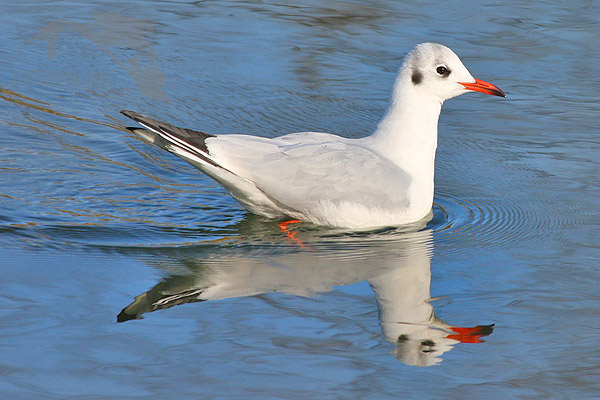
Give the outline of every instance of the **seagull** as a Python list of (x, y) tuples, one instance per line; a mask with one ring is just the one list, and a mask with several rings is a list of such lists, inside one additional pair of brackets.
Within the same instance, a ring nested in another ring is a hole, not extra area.
[(174, 126), (135, 112), (123, 110), (122, 114), (138, 122), (144, 128), (126, 128), (148, 141), (182, 158), (217, 181), (248, 211), (268, 218), (289, 219), (325, 226), (360, 230), (409, 225), (422, 220), (431, 214), (434, 192), (434, 167), (437, 144), (437, 127), (442, 105), (445, 100), (473, 91), (504, 97), (505, 93), (493, 84), (474, 78), (452, 50), (437, 43), (421, 43), (407, 54), (399, 71), (386, 112), (371, 135), (356, 139), (320, 132), (299, 132), (272, 138), (240, 134), (212, 134)]

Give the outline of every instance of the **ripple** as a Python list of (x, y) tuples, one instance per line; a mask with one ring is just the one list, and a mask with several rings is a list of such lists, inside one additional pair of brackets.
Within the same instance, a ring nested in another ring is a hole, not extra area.
[[(465, 198), (451, 192), (437, 192), (434, 206), (434, 216), (428, 225), (434, 232), (436, 244), (447, 243), (472, 242), (499, 247), (515, 246), (524, 241), (536, 238), (552, 236), (560, 236), (560, 231), (567, 226), (580, 224), (582, 216), (572, 212), (573, 208), (566, 202), (552, 204), (555, 212), (548, 213), (548, 205), (542, 204), (551, 201), (547, 199), (516, 199), (511, 196), (501, 198), (477, 197)], [(469, 251), (468, 246), (453, 246), (456, 250)]]

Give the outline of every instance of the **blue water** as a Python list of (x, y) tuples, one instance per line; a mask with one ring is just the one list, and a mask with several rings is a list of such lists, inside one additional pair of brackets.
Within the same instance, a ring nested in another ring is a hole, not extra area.
[[(597, 398), (600, 391), (600, 301), (599, 122), (600, 52), (600, 6), (595, 2), (395, 2), (308, 1), (291, 5), (261, 2), (71, 2), (3, 4), (0, 19), (0, 251), (0, 395), (9, 399), (187, 398), (220, 399), (354, 398), (359, 399)], [(442, 111), (436, 173), (436, 194), (432, 220), (416, 233), (394, 228), (360, 234), (293, 224), (285, 232), (274, 222), (248, 214), (217, 184), (181, 160), (138, 139), (123, 128), (131, 124), (117, 112), (128, 108), (176, 124), (215, 133), (246, 133), (268, 136), (315, 129), (357, 138), (371, 133), (383, 113), (402, 55), (423, 40), (451, 46), (474, 75), (507, 91), (507, 100), (473, 93), (448, 102)]]

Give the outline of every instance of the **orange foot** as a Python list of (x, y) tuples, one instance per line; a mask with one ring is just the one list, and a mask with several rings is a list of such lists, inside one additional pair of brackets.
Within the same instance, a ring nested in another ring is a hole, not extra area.
[(452, 327), (449, 329), (456, 333), (447, 336), (447, 338), (453, 339), (461, 342), (462, 343), (482, 343), (481, 337), (490, 335), (493, 332), (494, 324), (489, 325), (480, 325), (473, 327)]
[(305, 247), (301, 240), (296, 237), (297, 232), (291, 232), (288, 228), (289, 225), (294, 224), (301, 223), (302, 221), (296, 219), (294, 220), (290, 220), (279, 223), (280, 230), (284, 233), (289, 240), (296, 244), (300, 247)]

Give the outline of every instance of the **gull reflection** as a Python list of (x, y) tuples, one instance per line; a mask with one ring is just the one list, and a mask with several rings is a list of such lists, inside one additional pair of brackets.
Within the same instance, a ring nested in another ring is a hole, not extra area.
[[(492, 333), (493, 325), (480, 325), (472, 328), (456, 327), (436, 318), (432, 304), (430, 291), (431, 277), (430, 263), (432, 251), (432, 230), (422, 230), (417, 232), (402, 232), (394, 231), (366, 234), (316, 234), (312, 232), (296, 232), (286, 245), (267, 244), (265, 239), (243, 246), (220, 246), (199, 257), (186, 257), (181, 261), (189, 272), (166, 277), (151, 289), (141, 294), (118, 315), (117, 320), (121, 322), (141, 318), (142, 314), (172, 307), (180, 304), (248, 296), (277, 292), (300, 296), (310, 296), (330, 291), (336, 286), (348, 285), (367, 280), (375, 294), (379, 309), (379, 320), (384, 337), (395, 346), (394, 354), (401, 362), (416, 366), (428, 366), (441, 363), (443, 354), (459, 343), (479, 343), (481, 337)], [(285, 227), (287, 236), (292, 227)]]

